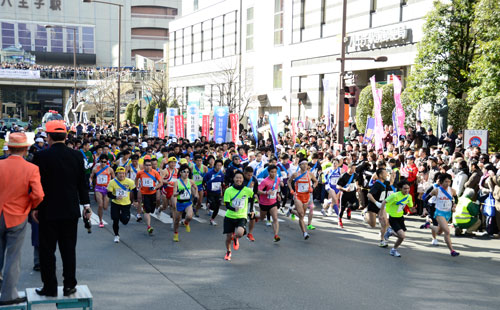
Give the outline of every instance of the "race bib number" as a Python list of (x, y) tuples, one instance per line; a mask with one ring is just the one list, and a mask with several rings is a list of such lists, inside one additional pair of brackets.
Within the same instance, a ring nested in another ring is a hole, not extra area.
[(350, 184), (348, 188), (350, 192), (351, 191), (354, 191), (356, 188), (355, 184)]
[(309, 184), (301, 183), (299, 183), (298, 186), (298, 192), (302, 193), (306, 193), (309, 192)]
[(177, 183), (177, 178), (172, 177), (172, 178), (168, 183), (169, 186), (173, 186), (176, 181)]
[(97, 184), (107, 184), (108, 180), (108, 179), (107, 175), (100, 175), (98, 176), (97, 177)]
[(267, 198), (270, 199), (276, 199), (277, 190), (273, 190), (272, 192), (271, 190), (271, 193), (267, 195)]
[(339, 178), (335, 178), (337, 177), (333, 178), (330, 178), (330, 184), (333, 185), (337, 185), (338, 181)]
[(244, 202), (243, 199), (239, 198), (237, 198), (232, 201), (232, 207), (237, 211), (241, 210), (244, 206)]
[(447, 200), (443, 202), (443, 211), (450, 211), (452, 208), (452, 202), (449, 200)]
[(195, 182), (198, 182), (203, 180), (202, 176), (198, 174), (197, 174), (193, 176)]
[(380, 195), (379, 200), (377, 201), (381, 202), (385, 200), (386, 198), (386, 191), (383, 191)]
[(405, 206), (407, 205), (405, 204), (399, 204), (398, 207), (398, 213), (403, 211)]
[(154, 185), (154, 183), (152, 179), (150, 178), (144, 178), (142, 181), (143, 186), (146, 187), (153, 187)]
[(287, 178), (287, 172), (285, 171), (281, 171), (281, 178), (283, 179)]
[(125, 198), (128, 196), (128, 192), (122, 189), (117, 189), (116, 191), (116, 195), (118, 200)]
[(221, 189), (221, 182), (213, 182), (212, 185), (212, 191), (217, 191)]
[(179, 199), (184, 200), (188, 200), (190, 199), (190, 195), (188, 191), (186, 190), (185, 190), (180, 194)]

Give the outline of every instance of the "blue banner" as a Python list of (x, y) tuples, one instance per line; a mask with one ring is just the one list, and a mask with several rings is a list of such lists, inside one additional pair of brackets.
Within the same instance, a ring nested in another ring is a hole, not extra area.
[(375, 119), (373, 118), (368, 118), (365, 132), (365, 135), (363, 139), (363, 144), (373, 143), (372, 142), (374, 134), (375, 124)]
[(220, 107), (220, 106), (214, 108), (214, 141), (217, 143), (222, 143), (226, 142), (226, 137), (228, 125), (228, 121), (229, 115), (228, 107)]
[(275, 155), (277, 155), (277, 151), (276, 146), (278, 145), (277, 134), (277, 115), (275, 114), (269, 114), (269, 121), (272, 139), (273, 139), (273, 143), (275, 152)]
[(158, 117), (160, 108), (159, 110), (158, 108), (156, 109), (155, 110), (153, 122), (153, 126), (151, 136), (156, 137), (158, 137)]
[(258, 145), (258, 133), (257, 129), (258, 115), (258, 111), (256, 110), (250, 110), (249, 113), (249, 118), (251, 126), (252, 131), (256, 142), (256, 145)]

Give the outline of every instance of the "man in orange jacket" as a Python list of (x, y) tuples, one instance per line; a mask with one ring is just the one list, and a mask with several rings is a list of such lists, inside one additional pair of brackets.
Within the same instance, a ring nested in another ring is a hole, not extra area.
[(33, 208), (37, 207), (39, 203), (43, 200), (44, 194), (41, 184), (39, 169), (38, 167), (26, 161), (23, 157), (26, 156), (28, 147), (30, 146), (24, 133), (21, 132), (17, 133), (11, 133), (7, 145), (11, 155), (7, 158), (0, 161), (0, 271), (4, 267), (3, 281), (1, 289), (0, 302), (0, 306), (20, 303), (26, 301), (26, 298), (20, 298), (16, 287), (19, 277), (20, 269), (20, 258), (21, 250), (26, 230), (26, 226), (28, 215)]

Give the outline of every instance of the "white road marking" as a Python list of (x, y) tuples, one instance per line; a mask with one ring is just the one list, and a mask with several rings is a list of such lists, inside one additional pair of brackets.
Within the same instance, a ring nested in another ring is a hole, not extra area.
[[(99, 218), (97, 214), (92, 211), (91, 217), (90, 221), (91, 225), (99, 225)], [(80, 206), (80, 211), (83, 217), (83, 208), (84, 207)], [(108, 225), (108, 224), (103, 218), (103, 223), (104, 225)]]
[(154, 218), (155, 218), (160, 221), (166, 224), (171, 224), (173, 221), (171, 217), (167, 214), (164, 212), (160, 212), (159, 216), (153, 213), (149, 214)]

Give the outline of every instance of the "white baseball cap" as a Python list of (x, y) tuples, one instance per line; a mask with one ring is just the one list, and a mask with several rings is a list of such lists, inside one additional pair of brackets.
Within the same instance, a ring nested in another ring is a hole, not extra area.
[(148, 147), (148, 143), (146, 142), (142, 142), (141, 145), (142, 148), (144, 148)]
[(37, 143), (42, 142), (43, 143), (44, 142), (43, 138), (39, 138), (41, 137), (38, 138), (34, 141)]
[(39, 135), (42, 137), (46, 138), (47, 136), (46, 132), (43, 132)]

